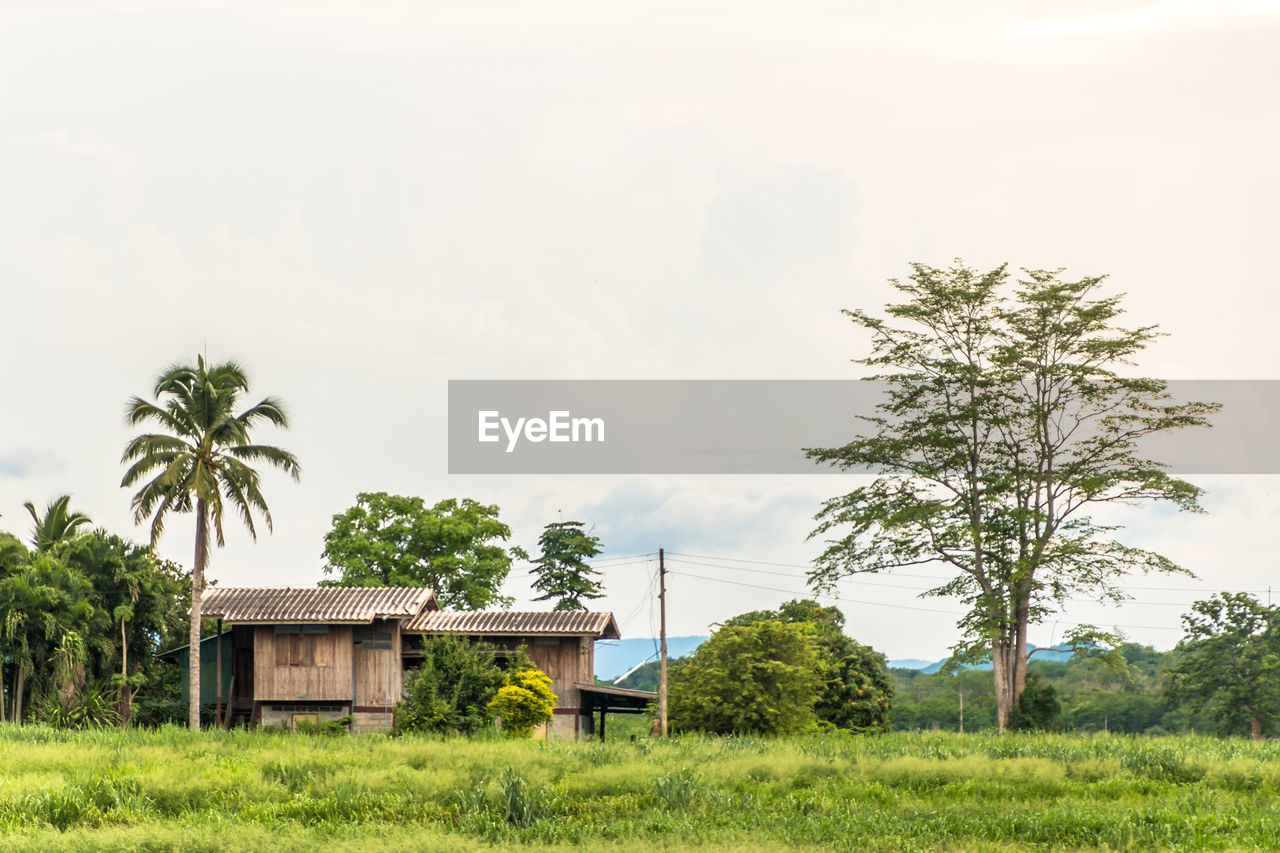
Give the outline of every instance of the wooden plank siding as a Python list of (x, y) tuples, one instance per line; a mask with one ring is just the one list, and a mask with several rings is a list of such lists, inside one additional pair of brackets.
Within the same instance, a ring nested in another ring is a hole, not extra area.
[(357, 628), (356, 631), (367, 631), (377, 635), (390, 634), (391, 649), (354, 648), (353, 653), (354, 679), (354, 702), (356, 709), (381, 709), (395, 704), (401, 698), (403, 678), (399, 622), (390, 620), (378, 620), (367, 628)]
[[(525, 649), (533, 663), (552, 680), (552, 688), (557, 697), (556, 708), (578, 708), (581, 704), (578, 690), (574, 685), (580, 682), (589, 683), (593, 681), (593, 640), (589, 637), (559, 637), (555, 638), (526, 638)], [(555, 645), (547, 644), (546, 639), (555, 640)]]
[(256, 626), (254, 633), (254, 698), (259, 701), (352, 701), (353, 634), (350, 626), (329, 626), (326, 633), (277, 633), (274, 626)]

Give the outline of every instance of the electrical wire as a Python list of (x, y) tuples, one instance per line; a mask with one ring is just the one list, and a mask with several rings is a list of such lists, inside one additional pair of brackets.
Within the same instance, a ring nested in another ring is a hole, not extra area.
[[(782, 593), (799, 597), (809, 596), (838, 602), (947, 615), (959, 618), (966, 614), (958, 612), (854, 599), (828, 593), (795, 592), (779, 588), (747, 583), (730, 579), (710, 577), (682, 571), (668, 570), (668, 574), (676, 575), (713, 582)], [(1174, 626), (1116, 625), (1112, 627), (1146, 630), (1182, 630)], [(1090, 624), (1067, 620), (1054, 620), (1061, 624), (1072, 625)]]
[[(722, 561), (811, 570), (815, 568), (810, 564), (797, 564), (758, 560), (735, 557), (691, 554), (667, 551), (668, 556)], [(1115, 585), (1119, 589), (1147, 591), (1190, 592), (1200, 593), (1227, 592), (1239, 592), (1255, 594), (1268, 593), (1269, 589), (1232, 589), (1224, 590), (1201, 587), (1173, 587), (1159, 586)], [(948, 581), (950, 576), (934, 575), (926, 575), (894, 571), (892, 577), (905, 577), (937, 581)]]

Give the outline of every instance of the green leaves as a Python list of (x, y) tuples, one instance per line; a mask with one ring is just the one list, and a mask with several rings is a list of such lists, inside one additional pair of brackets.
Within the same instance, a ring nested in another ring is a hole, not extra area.
[(851, 574), (935, 563), (955, 571), (955, 578), (926, 594), (959, 596), (971, 609), (961, 623), (968, 653), (978, 643), (993, 653), (1003, 723), (1023, 682), (1027, 627), (1055, 611), (1074, 593), (1120, 599), (1115, 580), (1132, 571), (1179, 572), (1179, 567), (1158, 554), (1114, 540), (1112, 527), (1094, 523), (1087, 513), (1093, 505), (1153, 500), (1198, 512), (1199, 488), (1169, 475), (1159, 461), (1142, 456), (1141, 439), (1158, 432), (1205, 425), (1216, 404), (1171, 401), (1160, 380), (1120, 376), (1115, 370), (1157, 336), (1154, 327), (1119, 328), (1120, 296), (1099, 296), (1100, 276), (1065, 282), (1058, 271), (1024, 270), (1025, 278), (1012, 284), (1005, 265), (981, 274), (958, 263), (945, 271), (915, 263), (909, 280), (891, 282), (907, 300), (886, 306), (884, 319), (857, 310), (844, 313), (872, 336), (871, 354), (858, 362), (873, 368), (889, 390), (876, 415), (864, 418), (863, 432), (841, 447), (806, 449), (809, 459), (845, 470), (873, 470), (876, 480), (822, 504), (812, 536), (824, 538), (827, 545), (810, 574), (810, 583), (820, 590)]
[(1176, 663), (1169, 669), (1165, 695), (1172, 701), (1186, 701), (1198, 709), (1207, 709), (1218, 721), (1224, 733), (1247, 725), (1256, 740), (1280, 720), (1280, 609), (1264, 605), (1245, 593), (1222, 593), (1209, 599), (1195, 602), (1190, 613), (1183, 616), (1186, 635), (1175, 651)]
[(270, 397), (237, 413), (240, 395), (248, 390), (248, 379), (242, 367), (233, 360), (210, 365), (199, 355), (196, 366), (173, 364), (157, 379), (154, 389), (155, 403), (133, 396), (126, 407), (126, 422), (135, 426), (151, 422), (166, 432), (137, 435), (127, 444), (121, 461), (130, 464), (120, 484), (125, 488), (146, 481), (131, 501), (136, 523), (150, 520), (152, 545), (160, 539), (168, 513), (189, 513), (200, 500), (206, 504), (218, 545), (224, 544), (224, 503), (228, 503), (256, 540), (255, 516), (261, 516), (271, 530), (271, 516), (260, 486), (259, 473), (247, 463), (264, 464), (280, 469), (296, 481), (302, 472), (295, 456), (281, 448), (251, 443), (252, 428), (263, 421), (284, 428), (289, 424), (282, 402)]
[(428, 508), (422, 499), (378, 492), (358, 494), (356, 505), (333, 517), (332, 526), (324, 541), (325, 574), (338, 575), (338, 580), (323, 582), (332, 586), (425, 586), (433, 589), (443, 608), (480, 609), (494, 605), (509, 606), (511, 600), (498, 593), (509, 572), (513, 556), (524, 555), (519, 549), (507, 549), (496, 543), (510, 538), (511, 529), (498, 519), (499, 507), (465, 499), (447, 499)]
[(805, 730), (816, 722), (814, 710), (823, 686), (821, 659), (809, 625), (767, 619), (746, 625), (725, 625), (699, 646), (692, 657), (677, 661), (669, 671), (669, 714), (674, 728), (719, 733), (786, 734)]
[(534, 599), (539, 601), (557, 599), (554, 609), (558, 611), (587, 610), (583, 600), (599, 598), (603, 595), (601, 583), (593, 579), (598, 573), (585, 562), (601, 553), (600, 539), (583, 530), (583, 523), (576, 521), (548, 523), (539, 539), (540, 556), (533, 562), (536, 579), (532, 587), (544, 594)]

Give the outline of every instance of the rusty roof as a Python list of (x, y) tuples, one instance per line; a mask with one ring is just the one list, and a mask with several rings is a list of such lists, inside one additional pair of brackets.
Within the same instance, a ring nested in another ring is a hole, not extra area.
[(309, 587), (305, 588), (210, 588), (205, 591), (202, 606), (203, 616), (240, 624), (335, 623), (367, 624), (378, 618), (406, 618), (418, 615), (422, 610), (439, 609), (432, 589), (407, 587)]
[(546, 612), (490, 611), (485, 612), (437, 610), (418, 614), (402, 626), (403, 631), (428, 634), (449, 633), (489, 636), (503, 635), (536, 636), (558, 635), (565, 636), (589, 636), (599, 639), (616, 639), (620, 637), (617, 625), (611, 612), (560, 611)]

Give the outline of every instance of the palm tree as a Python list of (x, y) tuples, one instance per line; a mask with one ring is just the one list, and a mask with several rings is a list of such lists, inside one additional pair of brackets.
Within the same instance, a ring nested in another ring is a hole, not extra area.
[(43, 516), (38, 513), (33, 503), (29, 501), (23, 504), (33, 520), (32, 541), (38, 552), (48, 551), (60, 543), (68, 541), (78, 535), (79, 528), (91, 523), (88, 516), (79, 512), (71, 512), (69, 507), (70, 495), (64, 495), (50, 501)]
[(189, 659), (189, 726), (199, 729), (201, 604), (209, 553), (210, 525), (220, 547), (225, 545), (223, 519), (228, 506), (240, 519), (256, 542), (255, 512), (272, 528), (271, 514), (260, 489), (259, 475), (251, 463), (264, 463), (289, 473), (296, 482), (301, 471), (294, 455), (277, 447), (252, 443), (251, 429), (263, 422), (286, 428), (289, 422), (281, 401), (269, 397), (237, 414), (235, 410), (240, 394), (248, 391), (248, 381), (242, 366), (232, 361), (209, 365), (198, 355), (196, 365), (173, 364), (158, 377), (153, 392), (155, 403), (134, 396), (127, 405), (126, 420), (131, 427), (152, 421), (164, 432), (139, 435), (127, 444), (121, 462), (131, 463), (123, 478), (122, 488), (147, 480), (131, 501), (136, 524), (150, 519), (151, 545), (159, 542), (168, 514), (194, 512), (196, 529), (192, 584)]

